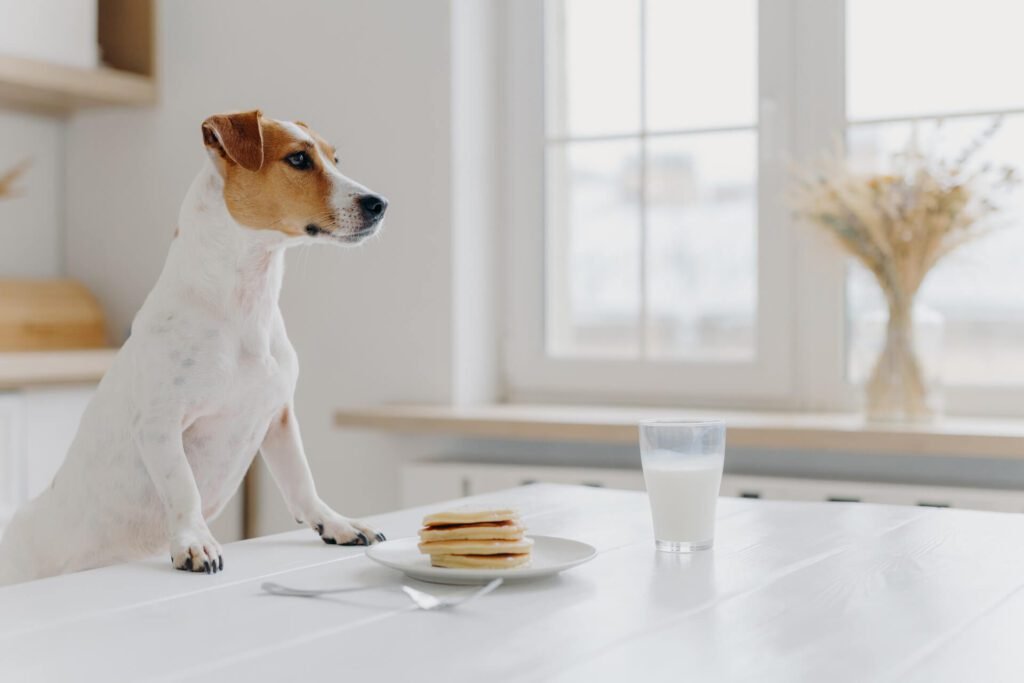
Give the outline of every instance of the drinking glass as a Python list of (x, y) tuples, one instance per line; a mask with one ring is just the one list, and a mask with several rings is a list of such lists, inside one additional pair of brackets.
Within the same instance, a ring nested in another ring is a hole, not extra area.
[(716, 504), (721, 482), (724, 461), (725, 425), (722, 420), (644, 420), (639, 425), (640, 447), (643, 471), (650, 502), (657, 550), (669, 552), (690, 552), (708, 549), (713, 546)]

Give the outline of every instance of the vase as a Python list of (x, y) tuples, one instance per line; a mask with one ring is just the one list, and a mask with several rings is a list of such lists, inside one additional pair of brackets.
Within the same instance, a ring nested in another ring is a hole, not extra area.
[[(865, 384), (865, 415), (868, 420), (884, 422), (925, 422), (931, 420), (940, 412), (941, 402), (937, 369), (941, 350), (941, 341), (944, 324), (941, 315), (930, 309), (910, 302), (890, 301), (884, 339), (879, 355)], [(928, 353), (921, 354), (921, 347), (925, 348)]]

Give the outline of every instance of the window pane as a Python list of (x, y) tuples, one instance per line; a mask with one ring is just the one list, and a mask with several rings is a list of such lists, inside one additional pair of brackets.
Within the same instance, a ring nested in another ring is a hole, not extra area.
[(757, 72), (757, 13), (755, 0), (647, 0), (647, 127), (652, 130), (674, 130), (703, 127), (748, 126), (756, 122)]
[(548, 150), (547, 237), (547, 336), (549, 353), (556, 355), (634, 357), (639, 351), (638, 336), (640, 299), (639, 282), (640, 242), (639, 173), (639, 140), (606, 142), (577, 142), (550, 146)]
[(548, 0), (547, 70), (548, 134), (554, 136), (595, 135), (638, 132), (640, 125), (640, 0)]
[(1024, 42), (1020, 36), (1020, 28), (1024, 22), (1024, 4), (1010, 0), (977, 0), (954, 2), (937, 2), (933, 0), (847, 0), (848, 115), (851, 120), (1024, 107), (1024, 88), (1016, 87), (1020, 80), (1020, 64), (1024, 62)]
[[(944, 384), (1024, 384), (1024, 270), (1019, 263), (1024, 252), (1024, 193), (1018, 188), (996, 232), (958, 250), (938, 265), (925, 281), (918, 301), (940, 313), (946, 321), (941, 349), (940, 374)], [(874, 281), (865, 273), (856, 268), (849, 279), (849, 373), (852, 380), (863, 379), (869, 371), (875, 349), (869, 338), (880, 333), (870, 320), (886, 309)], [(912, 123), (904, 123), (851, 126), (847, 135), (852, 163), (866, 170), (887, 168), (892, 153), (904, 149), (913, 131)], [(945, 158), (953, 158), (992, 121), (990, 117), (948, 120), (938, 129), (935, 121), (917, 124), (917, 135), (923, 147), (935, 146)], [(977, 163), (988, 161), (1010, 164), (1019, 169), (1024, 168), (1024, 115), (1007, 117), (997, 134), (983, 149)]]
[(746, 359), (754, 356), (757, 295), (756, 202), (756, 135), (752, 130), (734, 133), (702, 134), (649, 139), (647, 159), (647, 236), (648, 354), (654, 357), (679, 356), (714, 359)]

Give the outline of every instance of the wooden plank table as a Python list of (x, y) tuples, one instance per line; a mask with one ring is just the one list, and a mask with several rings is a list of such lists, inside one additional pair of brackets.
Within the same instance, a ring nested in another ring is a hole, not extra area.
[[(369, 561), (361, 549), (323, 545), (307, 529), (226, 546), (224, 572), (211, 577), (172, 571), (165, 557), (0, 589), (0, 681), (430, 681), (831, 681), (1024, 681), (1024, 648), (1018, 646), (1024, 620), (1024, 517), (1009, 514), (838, 503), (800, 503), (721, 499), (715, 550), (683, 557), (654, 552), (645, 494), (539, 484), (476, 498), (518, 506), (533, 533), (569, 536), (598, 546), (598, 558), (557, 578), (504, 586), (489, 596), (452, 611), (416, 612), (399, 589), (404, 577)], [(375, 585), (373, 590), (329, 598), (299, 599), (263, 595), (258, 586), (267, 578), (295, 586)], [(376, 516), (371, 521), (393, 538), (414, 534), (427, 507)], [(414, 584), (436, 593), (455, 594), (466, 589)]]

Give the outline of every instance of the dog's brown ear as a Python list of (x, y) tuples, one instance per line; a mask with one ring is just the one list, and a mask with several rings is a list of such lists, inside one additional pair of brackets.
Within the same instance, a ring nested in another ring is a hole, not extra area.
[(258, 110), (237, 113), (214, 115), (206, 119), (202, 124), (203, 138), (207, 148), (216, 152), (227, 161), (235, 163), (250, 171), (258, 171), (262, 167), (264, 159), (263, 137), (260, 119), (262, 113)]

